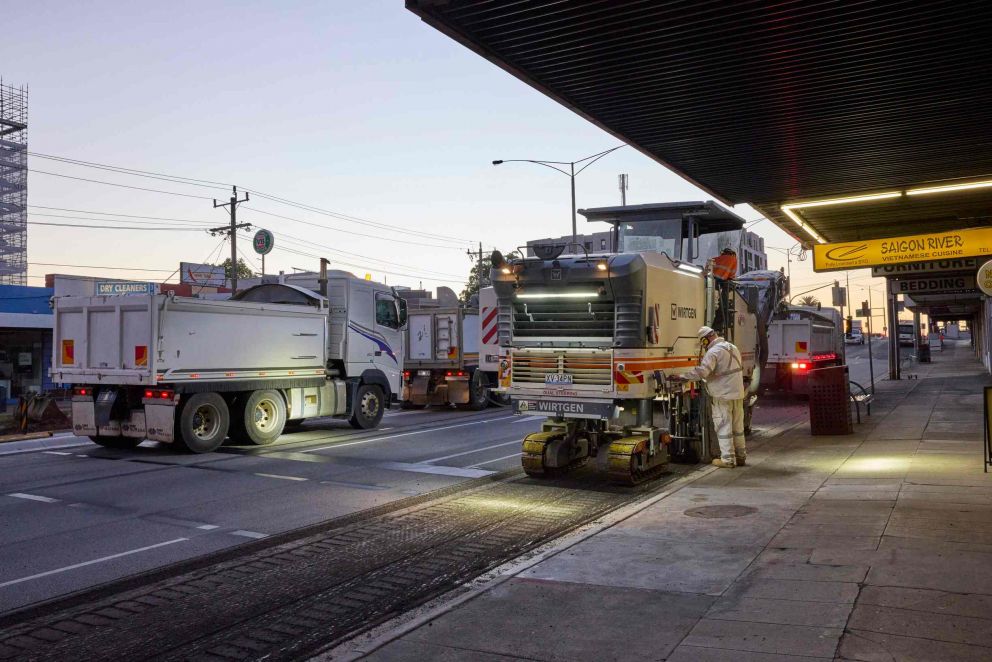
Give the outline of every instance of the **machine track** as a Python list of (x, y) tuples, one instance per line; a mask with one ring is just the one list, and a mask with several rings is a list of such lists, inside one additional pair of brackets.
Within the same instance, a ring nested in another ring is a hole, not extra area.
[(0, 659), (37, 660), (87, 659), (230, 660), (294, 660), (322, 650), (459, 585), (513, 557), (660, 489), (667, 479), (633, 489), (612, 487), (594, 473), (583, 471), (574, 477), (536, 482), (517, 476), (499, 480), (481, 479), (428, 500), (423, 499), (388, 512), (380, 511), (320, 530), (285, 535), (272, 542), (258, 541), (237, 552), (220, 552), (212, 563), (200, 558), (166, 571), (147, 573), (80, 594), (0, 617)]

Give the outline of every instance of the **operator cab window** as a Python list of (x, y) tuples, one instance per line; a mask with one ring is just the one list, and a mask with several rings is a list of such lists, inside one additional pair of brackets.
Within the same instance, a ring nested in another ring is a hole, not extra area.
[(633, 223), (621, 223), (619, 227), (620, 253), (634, 253), (648, 251), (654, 251), (667, 254), (670, 258), (681, 259), (682, 229), (682, 219), (659, 220)]
[(393, 329), (400, 329), (400, 323), (397, 312), (397, 308), (392, 297), (387, 294), (381, 293), (375, 294), (375, 318), (376, 324)]

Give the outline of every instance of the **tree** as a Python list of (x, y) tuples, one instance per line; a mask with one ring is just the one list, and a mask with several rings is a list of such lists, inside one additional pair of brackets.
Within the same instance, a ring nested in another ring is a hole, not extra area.
[(815, 297), (811, 295), (805, 295), (799, 299), (798, 303), (802, 306), (811, 307), (815, 308), (820, 306), (820, 301)]
[[(237, 264), (237, 276), (239, 280), (247, 279), (255, 277), (255, 274), (251, 268), (247, 265), (243, 259), (239, 257)], [(226, 278), (231, 279), (231, 259), (227, 258), (221, 265), (224, 269)]]
[[(470, 272), (466, 286), (462, 291), (459, 296), (460, 301), (467, 304), (473, 295), (477, 294), (480, 288), (479, 281), (479, 264), (477, 254), (473, 259), (473, 265)], [(491, 271), (491, 255), (483, 255), (482, 264), (482, 287), (487, 287), (491, 285), (490, 273)], [(508, 260), (520, 257), (516, 251), (512, 251), (508, 253), (504, 253), (504, 258)]]

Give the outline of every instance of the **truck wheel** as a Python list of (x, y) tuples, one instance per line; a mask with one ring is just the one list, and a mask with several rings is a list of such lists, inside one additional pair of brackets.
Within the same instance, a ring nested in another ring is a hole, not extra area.
[(238, 398), (232, 411), (230, 431), (231, 436), (237, 443), (263, 445), (271, 444), (281, 435), (286, 425), (286, 408), (282, 396), (275, 390), (258, 390)]
[(355, 429), (371, 429), (377, 427), (383, 417), (384, 405), (383, 392), (379, 386), (367, 384), (363, 384), (357, 388), (352, 414), (348, 421)]
[(222, 444), (227, 435), (230, 425), (230, 416), (227, 404), (221, 396), (215, 393), (198, 393), (193, 395), (181, 406), (175, 437), (177, 447), (194, 453), (205, 453), (214, 451)]
[(480, 370), (476, 370), (473, 375), (470, 386), (470, 400), (469, 405), (470, 409), (477, 411), (487, 408), (489, 404), (488, 394), (489, 386), (488, 379), (485, 373)]
[(98, 435), (88, 436), (92, 442), (105, 448), (120, 449), (131, 449), (135, 448), (140, 444), (142, 440), (136, 438)]

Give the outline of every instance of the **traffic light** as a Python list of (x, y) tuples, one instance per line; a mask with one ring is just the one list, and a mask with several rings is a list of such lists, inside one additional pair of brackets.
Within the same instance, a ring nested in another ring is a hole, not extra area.
[(852, 318), (849, 314), (845, 320), (845, 334), (850, 335), (852, 331)]

